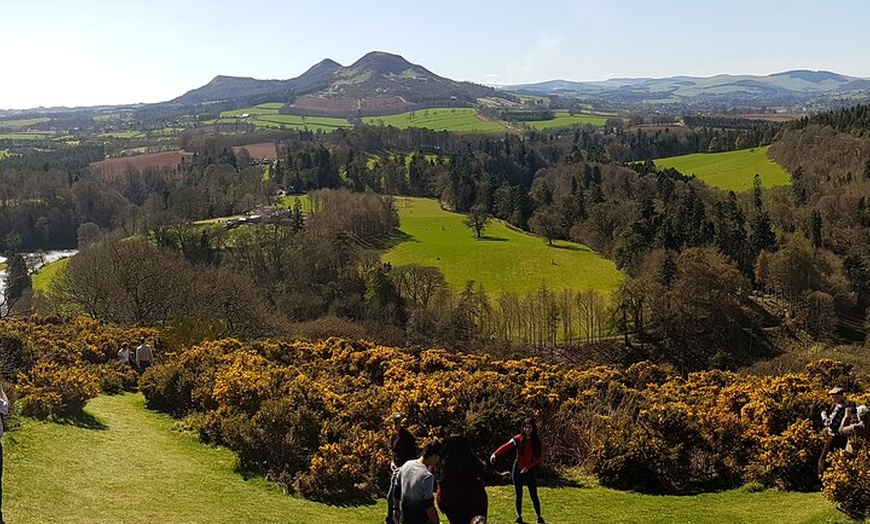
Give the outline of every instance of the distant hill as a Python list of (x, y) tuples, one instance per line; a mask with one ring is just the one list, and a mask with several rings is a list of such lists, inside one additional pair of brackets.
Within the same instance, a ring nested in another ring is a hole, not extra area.
[(188, 92), (169, 102), (173, 104), (192, 105), (269, 99), (276, 102), (288, 102), (285, 113), (345, 117), (389, 114), (419, 107), (457, 107), (474, 105), (480, 97), (492, 96), (497, 92), (493, 88), (466, 82), (459, 82), (439, 76), (419, 65), (410, 63), (401, 56), (382, 52), (369, 52), (347, 68), (330, 59), (323, 60), (298, 77), (287, 80), (262, 80), (223, 76), (218, 76), (206, 85)]
[(670, 103), (697, 100), (723, 99), (788, 100), (870, 89), (870, 80), (847, 76), (827, 71), (794, 70), (765, 76), (743, 75), (718, 75), (710, 77), (679, 76), (664, 78), (619, 78), (593, 82), (576, 82), (561, 80), (501, 87), (505, 90), (547, 96), (594, 96), (605, 99), (626, 101), (649, 102), (657, 101)]

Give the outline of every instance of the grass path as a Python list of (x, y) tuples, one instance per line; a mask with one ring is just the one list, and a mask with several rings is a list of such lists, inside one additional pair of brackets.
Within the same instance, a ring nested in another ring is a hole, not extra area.
[(263, 480), (245, 480), (234, 472), (235, 459), (230, 451), (201, 445), (193, 435), (172, 431), (175, 422), (168, 417), (146, 411), (141, 395), (128, 394), (120, 396), (104, 396), (91, 401), (87, 409), (106, 429), (94, 429), (26, 421), (21, 428), (5, 437), (4, 515), (8, 523), (81, 523), (106, 524), (171, 523), (184, 524), (309, 522), (314, 523), (371, 523), (384, 511), (372, 506), (341, 508), (314, 503), (295, 497), (290, 497)]
[[(135, 394), (98, 397), (87, 406), (95, 428), (24, 421), (21, 427), (5, 436), (4, 514), (9, 524), (46, 523), (104, 524), (175, 523), (180, 524), (263, 523), (350, 524), (383, 522), (384, 500), (369, 506), (339, 507), (320, 504), (286, 495), (263, 479), (245, 480), (234, 472), (234, 457), (229, 451), (201, 445), (193, 435), (175, 430), (177, 421), (145, 410), (142, 396)], [(771, 491), (753, 494), (742, 490), (688, 497), (658, 497), (613, 491), (595, 486), (541, 488), (543, 510), (551, 524), (598, 523), (704, 523), (813, 524), (847, 522), (817, 493), (802, 494)], [(511, 487), (489, 488), (491, 524), (513, 523), (513, 504)]]

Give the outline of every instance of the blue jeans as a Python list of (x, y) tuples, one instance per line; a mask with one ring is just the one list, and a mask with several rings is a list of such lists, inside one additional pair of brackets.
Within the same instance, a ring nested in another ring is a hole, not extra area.
[(394, 495), (399, 468), (396, 468), (391, 475), (387, 496), (387, 515), (385, 520), (386, 524), (394, 524), (394, 512), (395, 506), (394, 499)]

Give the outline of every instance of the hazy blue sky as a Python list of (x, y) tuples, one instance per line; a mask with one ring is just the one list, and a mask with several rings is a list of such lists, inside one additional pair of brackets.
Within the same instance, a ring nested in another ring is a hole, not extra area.
[(287, 0), (145, 0), (0, 0), (0, 108), (154, 102), (171, 99), (204, 84), (218, 74), (283, 79), (296, 77), (327, 56), (346, 66), (373, 49), (399, 54), (437, 74), (459, 80), (501, 85), (560, 79), (583, 81), (618, 77), (711, 76), (717, 74), (766, 74), (792, 69), (824, 69), (855, 76), (870, 77), (870, 31), (866, 30), (870, 4), (865, 0), (728, 0), (585, 0), (567, 1), (469, 0), (415, 1)]

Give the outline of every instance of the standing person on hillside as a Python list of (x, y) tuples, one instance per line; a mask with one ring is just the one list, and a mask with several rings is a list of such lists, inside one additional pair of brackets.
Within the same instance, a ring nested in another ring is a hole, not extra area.
[[(3, 422), (0, 418), (0, 524), (4, 522), (2, 514), (2, 479), (3, 459), (2, 438), (4, 431)], [(9, 401), (5, 392), (0, 384), (0, 415), (8, 416), (9, 412)]]
[(537, 472), (542, 459), (542, 445), (536, 423), (531, 417), (523, 422), (522, 431), (496, 450), (490, 457), (490, 462), (494, 463), (497, 457), (512, 449), (516, 449), (516, 455), (511, 473), (515, 491), (516, 524), (524, 524), (522, 514), (523, 484), (527, 486), (537, 517), (537, 524), (545, 524), (541, 510), (537, 490)]
[(136, 360), (139, 373), (143, 373), (152, 365), (153, 359), (153, 349), (147, 344), (144, 335), (140, 339), (140, 343), (136, 350)]
[(496, 484), (509, 478), (509, 472), (497, 473), (489, 468), (475, 456), (466, 437), (458, 435), (453, 435), (444, 440), (437, 476), (438, 484), (436, 499), (439, 508), (451, 524), (469, 524), (474, 518), (486, 518), (488, 511), (488, 499), (485, 486)]
[(390, 442), (392, 454), (391, 463), (391, 469), (392, 473), (387, 496), (387, 509), (386, 524), (394, 524), (394, 502), (393, 498), (398, 471), (407, 461), (417, 458), (416, 440), (412, 433), (405, 428), (403, 424), (403, 416), (399, 413), (395, 413), (392, 417), (394, 429), (391, 436)]
[(842, 427), (850, 424), (851, 415), (855, 412), (854, 405), (847, 401), (844, 388), (834, 387), (828, 392), (834, 402), (834, 406), (829, 410), (822, 410), (821, 415), (827, 438), (818, 461), (818, 470), (819, 476), (824, 472), (826, 455), (833, 450), (846, 448), (848, 441), (847, 436), (841, 433)]
[(417, 459), (407, 461), (399, 470), (394, 494), (395, 512), (395, 523), (408, 524), (440, 524), (439, 514), (435, 506), (434, 494), (435, 490), (435, 478), (431, 471), (439, 462), (442, 444), (438, 441), (430, 441), (426, 445), (421, 456)]

